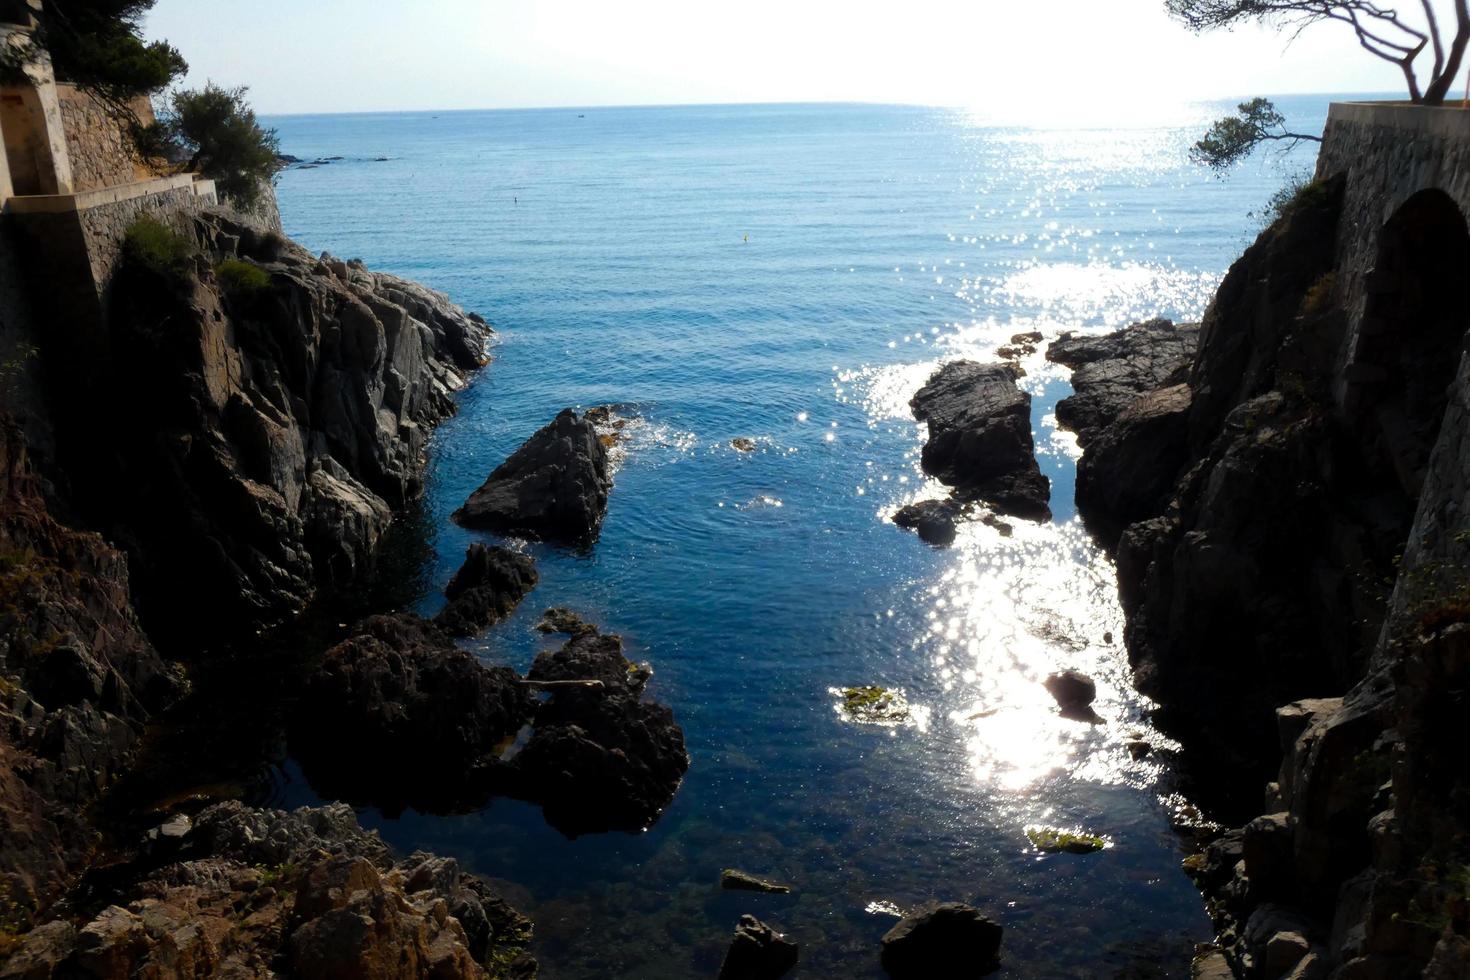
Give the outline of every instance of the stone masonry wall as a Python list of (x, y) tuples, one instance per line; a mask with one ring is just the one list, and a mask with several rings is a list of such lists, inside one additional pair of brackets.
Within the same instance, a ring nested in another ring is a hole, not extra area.
[(1338, 287), (1343, 306), (1350, 314), (1345, 354), (1350, 362), (1356, 350), (1368, 286), (1368, 275), (1376, 262), (1380, 232), (1395, 212), (1414, 194), (1432, 187), (1446, 192), (1466, 214), (1470, 214), (1470, 112), (1453, 108), (1433, 108), (1394, 103), (1336, 103), (1331, 106), (1315, 175), (1320, 179), (1346, 172), (1348, 179), (1337, 243)]
[[(69, 84), (58, 84), (57, 89), (73, 176), (74, 192), (82, 192), (129, 183), (152, 176), (134, 159), (129, 135), (123, 126), (91, 95)], [(142, 123), (153, 121), (152, 110), (146, 99), (141, 99), (132, 107)]]

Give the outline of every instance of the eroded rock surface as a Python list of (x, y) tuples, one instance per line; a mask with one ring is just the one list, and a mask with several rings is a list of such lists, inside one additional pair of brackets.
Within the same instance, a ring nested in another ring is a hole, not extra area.
[(752, 915), (742, 915), (718, 975), (719, 980), (777, 980), (795, 967), (799, 954), (798, 945)]
[(463, 526), (569, 544), (587, 544), (597, 537), (606, 509), (611, 480), (607, 450), (592, 421), (566, 408), (501, 464), (452, 516)]
[(1030, 418), (1030, 396), (1015, 385), (1022, 371), (1012, 363), (981, 364), (970, 361), (955, 361), (942, 366), (914, 396), (910, 404), (916, 418), (927, 423), (929, 435), (920, 457), (924, 471), (953, 488), (956, 498), (983, 501), (1001, 513), (1040, 520), (1049, 518), (1049, 483), (1036, 463)]

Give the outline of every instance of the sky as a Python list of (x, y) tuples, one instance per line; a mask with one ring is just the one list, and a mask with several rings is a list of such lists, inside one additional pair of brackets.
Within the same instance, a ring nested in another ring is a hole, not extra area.
[(249, 85), (254, 106), (264, 114), (405, 110), (749, 102), (861, 101), (969, 107), (1000, 120), (1127, 117), (1193, 99), (1307, 92), (1395, 92), (1403, 87), (1398, 70), (1363, 53), (1345, 25), (1318, 24), (1296, 40), (1257, 26), (1196, 37), (1166, 16), (1162, 0), (894, 0), (890, 2), (797, 0), (255, 0), (157, 0), (144, 32), (177, 45), (192, 67), (185, 84)]

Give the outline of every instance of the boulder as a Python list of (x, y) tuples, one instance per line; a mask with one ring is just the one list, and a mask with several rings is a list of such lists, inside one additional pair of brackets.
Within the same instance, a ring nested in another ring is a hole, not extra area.
[(1050, 674), (1044, 681), (1043, 685), (1063, 710), (1079, 711), (1088, 708), (1096, 698), (1096, 685), (1092, 678), (1082, 672), (1072, 669)]
[(957, 535), (957, 523), (968, 513), (969, 505), (950, 499), (946, 500), (926, 500), (904, 506), (893, 515), (893, 522), (900, 527), (916, 530), (920, 539), (927, 543), (939, 546), (945, 546), (953, 542)]
[(1015, 385), (1022, 372), (1015, 364), (956, 361), (942, 366), (909, 402), (916, 418), (928, 423), (928, 437), (920, 459), (925, 472), (953, 488), (960, 499), (983, 500), (1000, 513), (1038, 520), (1049, 519), (1049, 481), (1041, 474), (1035, 458), (1030, 415), (1031, 397)]
[(568, 544), (586, 544), (596, 539), (605, 513), (611, 480), (607, 451), (592, 422), (566, 408), (501, 464), (452, 516), (460, 525)]
[(641, 699), (650, 670), (624, 658), (620, 637), (584, 632), (571, 638), (561, 649), (540, 653), (527, 675), (528, 683), (544, 685), (551, 695), (536, 711), (532, 736), (512, 761), (518, 794), (541, 804), (547, 821), (570, 837), (608, 830), (640, 832), (655, 822), (673, 798), (690, 763), (682, 732), (668, 707)]
[(798, 945), (751, 915), (742, 915), (718, 975), (719, 980), (776, 980), (791, 970), (798, 962)]
[(538, 581), (538, 575), (531, 557), (500, 547), (489, 547), (476, 542), (468, 548), (465, 561), (444, 589), (448, 602), (434, 621), (454, 636), (469, 636), (479, 632), (508, 615)]
[(512, 669), (486, 666), (460, 648), (437, 626), (411, 613), (371, 617), (358, 625), (355, 635), (328, 650), (320, 667), (308, 678), (293, 720), (291, 740), (314, 784), (345, 797), (391, 808), (406, 805), (429, 809), (458, 806), (484, 798), (483, 782), (494, 773), (499, 747), (532, 718), (536, 702)]
[(894, 980), (964, 980), (985, 975), (997, 968), (1003, 928), (976, 909), (961, 903), (928, 903), (910, 912), (882, 938), (882, 966)]

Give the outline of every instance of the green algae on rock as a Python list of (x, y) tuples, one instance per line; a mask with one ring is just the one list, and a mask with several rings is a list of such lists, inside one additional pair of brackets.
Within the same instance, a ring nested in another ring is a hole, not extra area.
[(1099, 836), (1077, 831), (1069, 831), (1045, 827), (1029, 827), (1025, 832), (1032, 845), (1041, 853), (1059, 853), (1086, 854), (1102, 850), (1110, 846), (1110, 842)]
[(840, 697), (839, 711), (851, 720), (863, 723), (885, 725), (895, 725), (909, 720), (910, 714), (909, 706), (902, 690), (892, 690), (876, 685), (861, 686), (829, 689), (831, 693)]

